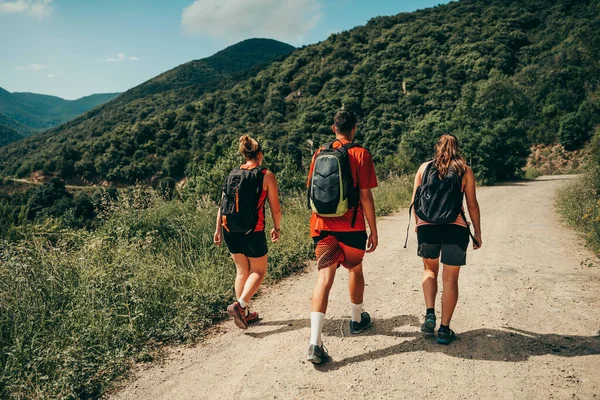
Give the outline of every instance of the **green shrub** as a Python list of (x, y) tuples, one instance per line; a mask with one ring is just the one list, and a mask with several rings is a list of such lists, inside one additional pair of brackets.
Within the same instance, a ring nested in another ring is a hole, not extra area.
[(575, 150), (581, 148), (584, 143), (589, 139), (589, 128), (583, 119), (576, 113), (566, 114), (561, 120), (558, 133), (558, 137), (560, 144), (562, 144), (567, 151)]
[(524, 178), (527, 180), (534, 180), (543, 175), (538, 169), (534, 168), (527, 168), (525, 171)]

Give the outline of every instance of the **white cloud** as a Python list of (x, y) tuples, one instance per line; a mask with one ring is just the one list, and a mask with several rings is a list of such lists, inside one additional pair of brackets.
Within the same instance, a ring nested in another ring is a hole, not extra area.
[(102, 58), (97, 61), (102, 61), (112, 63), (120, 62), (125, 61), (128, 59), (134, 61), (138, 61), (139, 59), (138, 57), (130, 56), (132, 57), (127, 57), (127, 55), (123, 53), (118, 53), (116, 56), (107, 58)]
[(305, 34), (311, 31), (321, 19), (322, 0), (196, 0), (183, 10), (181, 21), (182, 27), (185, 33), (224, 38), (230, 41), (255, 37), (265, 37), (294, 42), (300, 42)]
[(28, 70), (31, 71), (40, 71), (48, 68), (47, 65), (41, 64), (30, 64), (26, 66), (18, 66), (14, 68), (18, 71)]
[(51, 74), (53, 73), (49, 74), (48, 73), (47, 77), (52, 79), (55, 78), (56, 78), (56, 74)]
[(0, 0), (0, 14), (6, 13), (7, 14), (19, 14), (24, 13), (41, 18), (49, 16), (52, 11), (52, 5), (53, 0)]

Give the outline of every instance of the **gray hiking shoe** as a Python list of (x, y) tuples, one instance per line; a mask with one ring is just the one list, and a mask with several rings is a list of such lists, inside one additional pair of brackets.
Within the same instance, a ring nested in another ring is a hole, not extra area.
[(327, 352), (326, 348), (324, 346), (310, 345), (308, 352), (307, 359), (310, 362), (314, 364), (320, 364), (324, 363), (330, 359), (330, 357)]
[(429, 334), (433, 334), (435, 329), (436, 323), (436, 318), (435, 314), (428, 314), (425, 316), (425, 320), (421, 327), (421, 332)]
[(362, 332), (366, 329), (372, 326), (372, 323), (370, 315), (366, 312), (363, 311), (361, 314), (361, 322), (350, 321), (350, 333), (353, 334), (358, 334)]

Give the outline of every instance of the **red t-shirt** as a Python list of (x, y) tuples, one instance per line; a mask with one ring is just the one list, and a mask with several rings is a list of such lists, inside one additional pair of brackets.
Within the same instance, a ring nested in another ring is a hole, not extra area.
[[(363, 208), (359, 201), (357, 217), (354, 228), (351, 226), (354, 208), (350, 209), (343, 217), (322, 217), (313, 212), (310, 222), (311, 236), (314, 237), (320, 236), (321, 231), (342, 232), (365, 231), (366, 227)], [(368, 151), (360, 146), (349, 149), (349, 157), (353, 181), (358, 183), (358, 189), (371, 189), (377, 187), (378, 184), (372, 157)], [(310, 179), (313, 171), (315, 158), (318, 153), (318, 150), (313, 157), (310, 168), (307, 188), (310, 183)], [(348, 139), (334, 142), (333, 148), (337, 148), (350, 142)]]

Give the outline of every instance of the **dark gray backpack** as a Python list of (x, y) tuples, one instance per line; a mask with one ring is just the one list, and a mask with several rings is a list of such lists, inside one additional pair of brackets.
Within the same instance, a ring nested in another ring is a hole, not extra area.
[[(409, 209), (409, 223), (405, 245), (406, 249), (413, 207), (416, 215), (422, 220), (433, 224), (440, 225), (450, 224), (456, 221), (457, 217), (461, 215), (466, 223), (467, 221), (463, 208), (464, 193), (462, 191), (462, 176), (454, 168), (450, 168), (444, 177), (440, 178), (439, 173), (432, 160), (425, 168), (420, 185), (416, 189), (414, 200)], [(469, 228), (469, 234), (475, 243), (477, 243)]]
[(321, 148), (315, 158), (312, 174), (309, 181), (308, 200), (309, 208), (318, 215), (324, 217), (340, 217), (353, 207), (355, 211), (351, 225), (354, 226), (359, 198), (357, 184), (353, 179), (350, 163), (349, 149), (360, 146), (351, 142), (336, 148), (332, 147), (335, 141)]

